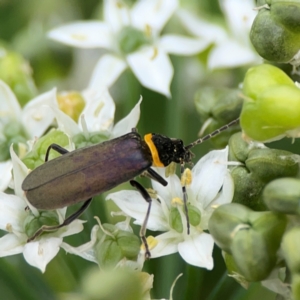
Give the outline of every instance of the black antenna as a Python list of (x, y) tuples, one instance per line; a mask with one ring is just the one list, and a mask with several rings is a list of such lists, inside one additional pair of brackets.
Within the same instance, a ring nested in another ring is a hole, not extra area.
[(202, 143), (207, 140), (219, 134), (227, 129), (232, 126), (239, 123), (240, 119), (241, 118), (238, 118), (223, 126), (209, 134), (193, 142), (186, 146), (185, 147), (186, 151), (187, 150), (194, 147), (195, 146)]

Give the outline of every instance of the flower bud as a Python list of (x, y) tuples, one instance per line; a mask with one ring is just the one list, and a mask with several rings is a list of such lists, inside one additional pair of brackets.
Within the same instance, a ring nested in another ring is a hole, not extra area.
[(295, 178), (282, 178), (273, 181), (268, 184), (265, 188), (263, 192), (263, 199), (268, 208), (273, 211), (288, 214), (300, 214), (300, 180)]
[(97, 234), (97, 238), (98, 242), (95, 246), (95, 255), (99, 264), (100, 268), (111, 268), (116, 266), (120, 260), (125, 258), (129, 260), (135, 260), (140, 250), (140, 242), (139, 238), (130, 232), (118, 229), (116, 226), (109, 224), (103, 224), (103, 229), (100, 228)]
[(300, 254), (299, 256), (300, 250), (300, 226), (296, 226), (298, 227), (294, 227), (285, 234), (282, 240), (282, 247), (283, 255), (289, 268), (292, 273), (296, 273), (300, 276)]
[[(201, 133), (202, 136), (206, 134), (210, 133), (233, 120), (239, 117), (241, 111), (243, 100), (240, 94), (240, 90), (236, 89), (216, 88), (208, 87), (204, 87), (199, 90), (195, 95), (194, 100), (196, 108), (198, 112), (203, 123), (207, 125)], [(217, 147), (224, 147), (228, 142), (228, 138), (235, 132), (240, 129), (238, 124), (235, 126), (231, 127), (220, 135), (212, 139), (211, 142)]]
[[(299, 13), (297, 14), (298, 9), (295, 5), (295, 9), (291, 16), (291, 20), (287, 21), (290, 17), (291, 9), (293, 9), (293, 4), (289, 6), (291, 8), (287, 10), (288, 5), (283, 3), (276, 3), (274, 11), (273, 9), (273, 0), (270, 9), (261, 9), (254, 20), (250, 33), (250, 39), (257, 52), (264, 58), (270, 61), (282, 63), (288, 63), (296, 55), (299, 50), (300, 42), (300, 37), (298, 29), (299, 25)], [(290, 29), (292, 26), (293, 30)]]
[[(50, 145), (54, 143), (59, 145), (63, 147), (69, 146), (69, 139), (67, 135), (61, 131), (59, 130), (52, 130), (42, 137), (38, 139), (36, 143), (33, 146), (32, 150), (28, 153), (25, 156), (22, 160), (27, 167), (32, 170), (34, 169), (45, 162), (45, 155)], [(49, 154), (49, 160), (59, 156), (62, 155), (54, 151), (50, 151)]]
[(24, 106), (28, 101), (36, 96), (37, 92), (32, 76), (32, 72), (28, 62), (19, 54), (15, 52), (8, 51), (2, 46), (0, 46), (0, 79), (1, 79), (8, 84), (16, 96), (21, 106)]
[(57, 99), (60, 110), (61, 110), (66, 114), (72, 118), (75, 122), (78, 122), (79, 117), (85, 106), (85, 101), (83, 97), (80, 93), (73, 91), (68, 92), (60, 93), (57, 95)]
[(108, 140), (109, 139), (108, 136), (100, 132), (91, 132), (89, 133), (79, 133), (72, 137), (72, 140), (75, 145), (75, 147), (76, 149), (84, 147), (91, 146), (95, 144), (101, 143)]
[(260, 94), (266, 90), (274, 86), (279, 85), (288, 85), (293, 87), (294, 83), (289, 76), (280, 69), (272, 65), (268, 64), (262, 64), (248, 69), (243, 82), (243, 92), (246, 97), (253, 100), (257, 100)]
[(247, 221), (250, 210), (244, 206), (236, 203), (231, 203), (229, 204), (225, 204), (220, 206), (216, 208), (209, 220), (208, 226), (210, 234), (212, 235), (217, 245), (226, 252), (231, 253), (231, 244), (234, 237), (235, 231), (242, 227)]
[(242, 134), (243, 133), (239, 132), (233, 135), (232, 135), (228, 143), (229, 147), (229, 161), (239, 161), (243, 163), (245, 162), (248, 156), (250, 150), (253, 149), (253, 146), (246, 142), (242, 137)]

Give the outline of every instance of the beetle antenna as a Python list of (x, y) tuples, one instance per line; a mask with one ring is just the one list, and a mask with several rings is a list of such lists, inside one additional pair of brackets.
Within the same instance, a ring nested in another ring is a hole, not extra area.
[(230, 127), (239, 123), (240, 119), (241, 118), (238, 118), (223, 126), (209, 134), (193, 142), (186, 146), (185, 147), (187, 150), (194, 147), (195, 146), (202, 143), (207, 140), (210, 139), (215, 136), (219, 134), (224, 131)]

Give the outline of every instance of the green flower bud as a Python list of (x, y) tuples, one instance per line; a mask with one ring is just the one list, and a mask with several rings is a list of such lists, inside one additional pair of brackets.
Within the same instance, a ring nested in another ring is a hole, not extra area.
[(271, 182), (266, 186), (263, 192), (263, 199), (268, 208), (273, 211), (288, 214), (300, 214), (300, 179), (292, 178), (281, 178), (283, 179), (278, 179)]
[(231, 252), (234, 258), (234, 260), (240, 273), (244, 276), (247, 281), (259, 281), (263, 280), (267, 277), (274, 266), (276, 261), (274, 255), (270, 255), (266, 242), (263, 236), (259, 233), (251, 229), (246, 229), (244, 230), (240, 230), (236, 233), (231, 246)]
[(255, 149), (249, 152), (249, 155), (245, 163), (248, 170), (261, 180), (267, 182), (280, 177), (292, 176), (296, 176), (299, 170), (298, 160), (300, 160), (298, 156), (288, 151), (266, 148), (260, 149)]
[(72, 137), (72, 140), (75, 145), (76, 149), (94, 145), (95, 144), (101, 143), (108, 140), (108, 136), (100, 132), (93, 132), (89, 133), (80, 133)]
[(135, 28), (128, 26), (123, 28), (122, 29), (118, 35), (119, 46), (122, 53), (127, 54), (137, 51), (140, 47), (146, 44), (149, 44), (150, 40), (143, 32)]
[(19, 144), (21, 143), (25, 145), (27, 141), (26, 134), (23, 127), (18, 123), (14, 120), (12, 120), (3, 126), (2, 129), (0, 140), (0, 161), (5, 161), (9, 159), (10, 159), (10, 155), (9, 148), (10, 150), (10, 145), (13, 144), (14, 151), (19, 154)]
[(105, 300), (117, 299), (120, 300), (142, 300), (143, 296), (142, 283), (139, 276), (139, 272), (124, 268), (119, 268), (112, 270), (107, 270), (104, 272), (97, 269), (93, 269), (88, 272), (84, 277), (82, 284), (82, 289), (83, 293), (87, 298), (83, 299), (96, 300), (102, 299)]
[(170, 227), (180, 233), (184, 232), (183, 231), (183, 226), (181, 216), (179, 212), (177, 207), (175, 206), (176, 207), (171, 207), (169, 217), (169, 223)]
[(233, 135), (232, 135), (228, 143), (229, 147), (229, 161), (239, 161), (243, 163), (245, 162), (248, 156), (250, 150), (254, 148), (251, 146), (242, 138), (242, 134), (243, 133), (239, 132)]
[[(299, 50), (300, 42), (300, 35), (295, 28), (295, 32), (290, 30), (290, 25), (297, 23), (292, 20), (283, 24), (279, 21), (289, 18), (289, 11), (283, 10), (281, 5), (277, 4), (277, 9), (273, 13), (273, 5), (271, 5), (271, 9), (261, 9), (254, 20), (250, 33), (250, 38), (253, 45), (258, 53), (267, 60), (276, 62), (287, 63), (296, 55)], [(280, 14), (278, 14), (278, 10), (282, 10)], [(296, 9), (293, 14), (297, 15)], [(288, 24), (288, 28), (284, 26)]]
[(288, 85), (294, 87), (294, 82), (280, 69), (276, 67), (269, 64), (262, 64), (248, 69), (243, 82), (243, 92), (246, 97), (256, 101), (261, 93), (270, 88), (277, 85)]
[(196, 207), (190, 204), (188, 204), (188, 209), (189, 221), (192, 226), (198, 226), (200, 224), (201, 220), (201, 214), (200, 210)]
[(85, 101), (81, 94), (77, 92), (71, 91), (72, 92), (67, 92), (61, 93), (57, 95), (57, 99), (60, 110), (61, 110), (69, 116), (76, 122), (78, 121), (79, 117), (85, 106)]
[(300, 254), (299, 256), (300, 250), (300, 226), (296, 226), (298, 227), (294, 227), (285, 234), (282, 240), (282, 247), (283, 255), (289, 268), (292, 273), (296, 273), (300, 276)]
[(29, 213), (24, 222), (24, 229), (27, 236), (29, 237), (33, 236), (36, 232), (38, 230), (44, 225), (50, 226), (54, 226), (59, 225), (59, 219), (57, 213), (54, 211), (41, 211), (39, 215), (40, 216), (35, 216), (31, 213)]
[(101, 268), (108, 268), (115, 267), (119, 261), (125, 258), (131, 260), (135, 260), (140, 250), (140, 242), (139, 238), (132, 233), (119, 229), (115, 226), (110, 224), (102, 224), (105, 232), (101, 229), (99, 229), (97, 238), (98, 242), (95, 246), (95, 254), (100, 267)]
[[(202, 134), (203, 135), (207, 134), (217, 129), (235, 119), (239, 117), (241, 111), (243, 100), (240, 94), (240, 90), (236, 89), (216, 88), (208, 87), (204, 87), (199, 90), (195, 95), (194, 100), (196, 108), (203, 122), (209, 121), (208, 125), (205, 129)], [(238, 124), (237, 124), (211, 140), (212, 143), (217, 147), (224, 147), (228, 142), (228, 138), (235, 132), (240, 129)]]
[(241, 126), (246, 135), (252, 139), (259, 141), (269, 141), (278, 139), (288, 134), (290, 136), (297, 136), (300, 125), (300, 91), (296, 86), (280, 85), (264, 90), (258, 97), (256, 101), (247, 100), (244, 104), (241, 115)]
[(37, 92), (32, 76), (32, 72), (30, 67), (27, 61), (18, 53), (9, 51), (2, 46), (0, 46), (0, 79), (1, 79), (8, 84), (20, 102), (21, 106), (24, 106), (28, 101), (36, 96)]
[(249, 209), (242, 205), (233, 203), (222, 205), (215, 209), (209, 221), (208, 226), (210, 234), (212, 235), (217, 245), (226, 252), (231, 253), (231, 244), (236, 230), (239, 230), (239, 228), (243, 228), (248, 226), (246, 223), (248, 219)]
[[(55, 143), (63, 147), (69, 146), (69, 139), (67, 135), (61, 131), (57, 130), (52, 130), (42, 137), (38, 139), (36, 143), (34, 145), (32, 150), (28, 153), (25, 156), (22, 160), (27, 167), (32, 170), (34, 169), (45, 162), (45, 155), (47, 150), (52, 143)], [(59, 156), (62, 155), (52, 150), (49, 155), (49, 160)]]

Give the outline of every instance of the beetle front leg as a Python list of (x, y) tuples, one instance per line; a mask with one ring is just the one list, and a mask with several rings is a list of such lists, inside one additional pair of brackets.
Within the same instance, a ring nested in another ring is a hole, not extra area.
[(145, 218), (140, 230), (140, 237), (145, 247), (145, 255), (146, 259), (150, 259), (151, 255), (145, 234), (146, 234), (146, 230), (149, 217), (151, 209), (152, 200), (149, 194), (143, 186), (136, 181), (131, 179), (130, 184), (134, 187), (140, 192), (142, 196), (146, 201), (148, 203), (148, 207)]
[(52, 149), (59, 153), (63, 155), (64, 154), (68, 153), (69, 151), (57, 144), (54, 143), (50, 145), (47, 150), (45, 156), (45, 162), (47, 162), (49, 157), (50, 151)]
[(44, 225), (39, 229), (36, 231), (34, 235), (27, 240), (27, 242), (33, 241), (35, 239), (39, 236), (44, 232), (49, 232), (54, 231), (58, 229), (68, 225), (76, 219), (87, 209), (90, 204), (92, 200), (92, 198), (91, 198), (86, 201), (83, 204), (78, 210), (67, 218), (66, 218), (62, 224), (54, 226), (50, 226)]

